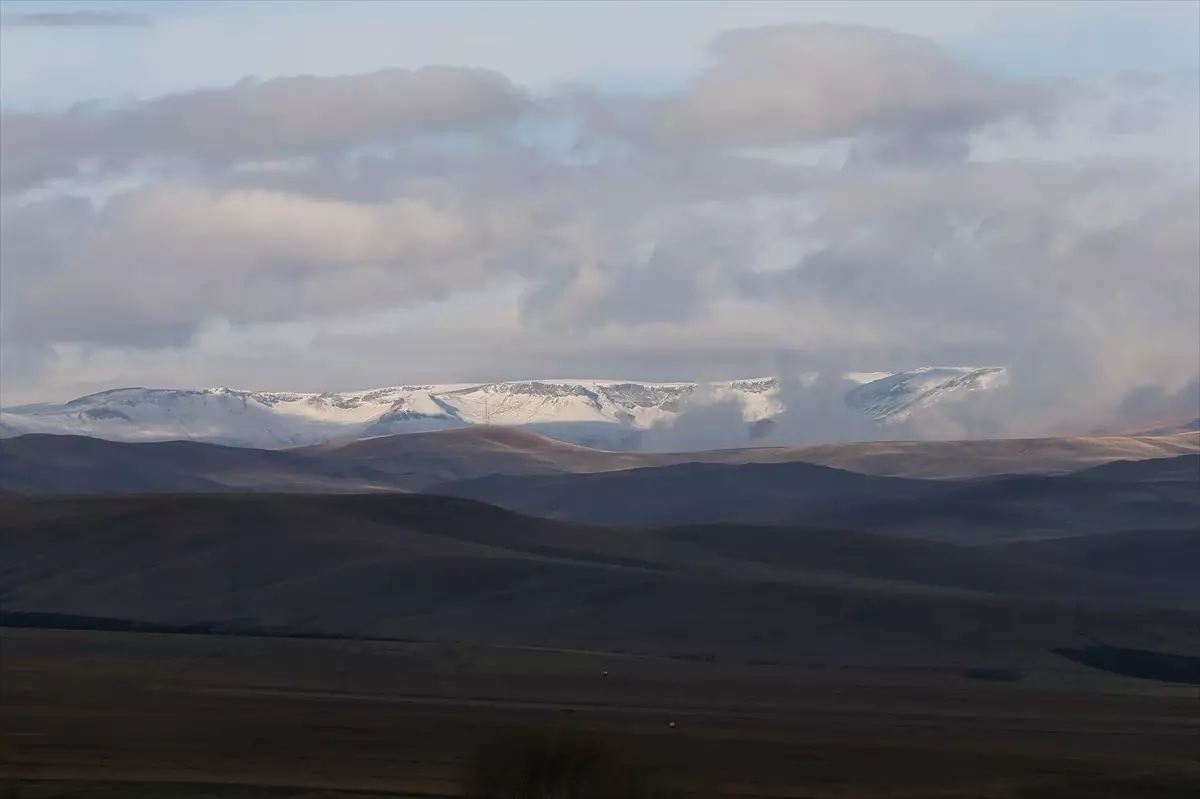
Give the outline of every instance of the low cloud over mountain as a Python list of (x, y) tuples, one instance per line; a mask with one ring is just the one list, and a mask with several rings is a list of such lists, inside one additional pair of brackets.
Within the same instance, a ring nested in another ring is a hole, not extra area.
[[(979, 403), (944, 405), (937, 424), (946, 435), (1031, 435), (1110, 426), (1150, 391), (1174, 397), (1195, 381), (1200, 361), (1200, 152), (1196, 75), (1167, 72), (1102, 77), (1013, 70), (964, 57), (948, 36), (850, 24), (793, 23), (718, 32), (675, 77), (629, 83), (572, 77), (532, 84), (488, 64), (410, 65), (304, 75), (291, 72), (66, 107), (15, 101), (0, 114), (0, 360), (4, 405), (68, 398), (119, 386), (231, 385), (318, 393), (365, 385), (521, 380), (552, 373), (720, 383), (744, 375), (908, 371), (924, 364), (1003, 364), (1011, 386)], [(789, 404), (798, 430), (862, 423), (840, 404), (799, 395)], [(176, 22), (140, 31), (139, 39), (182, 36)], [(47, 32), (5, 27), (6, 43)], [(934, 415), (926, 414), (918, 435), (932, 435)]]

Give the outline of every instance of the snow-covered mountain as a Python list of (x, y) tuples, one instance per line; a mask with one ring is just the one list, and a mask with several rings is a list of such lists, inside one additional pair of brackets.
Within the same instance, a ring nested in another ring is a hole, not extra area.
[[(0, 437), (32, 433), (72, 434), (124, 441), (187, 439), (240, 446), (276, 448), (483, 424), (517, 426), (567, 441), (611, 449), (637, 449), (640, 434), (659, 425), (670, 425), (692, 406), (726, 402), (739, 408), (748, 431), (787, 412), (779, 381), (773, 377), (706, 384), (583, 380), (554, 380), (448, 385), (409, 385), (345, 393), (272, 393), (227, 389), (170, 389), (124, 388), (101, 392), (60, 404), (27, 405), (0, 410)], [(846, 396), (846, 403), (883, 423), (904, 419), (922, 408), (975, 390), (992, 388), (1004, 382), (1003, 368), (925, 368), (905, 373), (850, 373), (839, 378), (857, 384)]]
[(849, 406), (883, 422), (892, 423), (906, 419), (916, 412), (942, 401), (962, 398), (969, 392), (999, 387), (1007, 382), (1007, 371), (1001, 367), (926, 367), (906, 372), (881, 376), (850, 391), (845, 398)]

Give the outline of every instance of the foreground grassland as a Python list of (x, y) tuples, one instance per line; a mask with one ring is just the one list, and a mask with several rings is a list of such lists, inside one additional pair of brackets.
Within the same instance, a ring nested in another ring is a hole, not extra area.
[(956, 798), (1189, 797), (1200, 795), (1200, 706), (1196, 688), (1116, 678), (1064, 661), (1062, 670), (971, 678), (951, 671), (843, 669), (443, 645), (2, 629), (0, 638), (0, 798), (111, 797), (186, 799), (245, 797), (456, 796), (466, 754), (483, 738), (511, 728), (595, 729), (634, 750), (688, 797), (927, 797)]

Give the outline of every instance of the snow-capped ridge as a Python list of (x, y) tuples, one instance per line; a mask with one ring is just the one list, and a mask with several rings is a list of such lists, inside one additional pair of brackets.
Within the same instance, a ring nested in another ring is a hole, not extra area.
[[(430, 431), (484, 424), (525, 428), (573, 443), (609, 448), (634, 447), (641, 432), (672, 423), (692, 407), (717, 402), (736, 405), (746, 426), (747, 441), (762, 435), (763, 425), (787, 412), (779, 378), (763, 377), (706, 383), (547, 379), (470, 384), (409, 384), (347, 392), (252, 391), (225, 387), (191, 389), (115, 388), (59, 404), (45, 403), (0, 411), (0, 436), (34, 433), (72, 434), (127, 441), (188, 439), (241, 446), (275, 448), (344, 441), (389, 434)], [(927, 367), (865, 381), (873, 373), (850, 373), (840, 378), (857, 384), (846, 396), (847, 404), (882, 422), (901, 420), (929, 405), (1002, 384), (1007, 374), (999, 367)], [(813, 386), (819, 376), (805, 375), (798, 385)]]
[(939, 402), (960, 400), (969, 392), (992, 389), (1004, 385), (1008, 380), (1007, 370), (1002, 367), (923, 367), (892, 375), (862, 384), (848, 392), (845, 400), (849, 406), (885, 423), (904, 421), (918, 411)]

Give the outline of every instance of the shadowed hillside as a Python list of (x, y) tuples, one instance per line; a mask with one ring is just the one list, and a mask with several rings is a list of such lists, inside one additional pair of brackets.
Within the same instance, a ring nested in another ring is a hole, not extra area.
[(194, 442), (120, 443), (75, 436), (29, 435), (0, 440), (0, 489), (33, 494), (211, 491), (356, 492), (375, 490), (423, 490), (442, 483), (499, 474), (524, 475), (584, 474), (690, 463), (740, 464), (753, 463), (813, 463), (872, 475), (948, 479), (1015, 473), (1057, 473), (1113, 461), (1170, 457), (1200, 451), (1200, 434), (1149, 438), (1046, 439), (946, 442), (891, 442), (784, 448), (759, 448), (667, 454), (613, 453), (570, 445), (513, 428), (475, 427), (463, 429), (380, 437), (350, 443), (281, 451), (234, 448)]
[(80, 436), (26, 435), (0, 441), (0, 487), (10, 492), (37, 494), (84, 494), (140, 492), (177, 492), (268, 491), (310, 492), (360, 491), (393, 487), (391, 477), (357, 464), (336, 464), (283, 451), (249, 449), (186, 441), (125, 443)]
[(167, 624), (241, 625), (315, 633), (656, 652), (705, 652), (867, 663), (1021, 662), (1046, 658), (1051, 648), (1078, 646), (1096, 638), (1112, 645), (1189, 651), (1200, 646), (1198, 613), (1133, 604), (1157, 600), (1154, 586), (1137, 576), (1104, 574), (1023, 559), (1011, 553), (832, 531), (753, 527), (615, 528), (575, 526), (521, 516), (467, 500), (422, 496), (289, 496), (256, 494), (1, 500), (5, 570), (0, 580), (7, 611), (105, 616)]
[(1012, 476), (963, 481), (935, 481), (873, 476), (804, 463), (738, 465), (693, 464), (585, 475), (517, 476), (497, 475), (439, 486), (434, 491), (496, 504), (519, 512), (583, 523), (618, 524), (689, 524), (709, 522), (785, 523), (866, 530), (971, 543), (1137, 528), (1194, 528), (1200, 513), (1200, 476), (1192, 468), (1199, 456), (1189, 455), (1168, 459), (1106, 465), (1068, 476)]
[(1136, 530), (1105, 534), (1020, 542), (1006, 546), (1004, 550), (1020, 558), (1087, 572), (1134, 578), (1158, 585), (1164, 593), (1174, 591), (1183, 596), (1196, 596), (1200, 558), (1200, 524), (1188, 528), (1169, 530)]
[(1077, 476), (1093, 480), (1102, 480), (1118, 482), (1200, 481), (1200, 453), (1192, 453), (1169, 458), (1154, 459), (1141, 461), (1116, 461), (1080, 471)]
[(763, 464), (694, 463), (591, 474), (536, 476), (496, 475), (434, 487), (432, 492), (475, 499), (529, 514), (595, 524), (699, 524), (715, 522), (771, 523), (789, 520), (803, 510), (834, 509), (868, 501), (924, 498), (946, 491), (947, 483), (868, 475), (802, 462)]
[(799, 513), (797, 517), (811, 523), (836, 524), (884, 533), (983, 544), (1030, 538), (1035, 539), (1143, 529), (1195, 529), (1200, 513), (1200, 479), (1144, 481), (1138, 477), (1126, 482), (1110, 479), (1094, 479), (1081, 475), (1061, 476), (1022, 476), (984, 480), (960, 485), (927, 501), (918, 499), (886, 500), (831, 512)]

